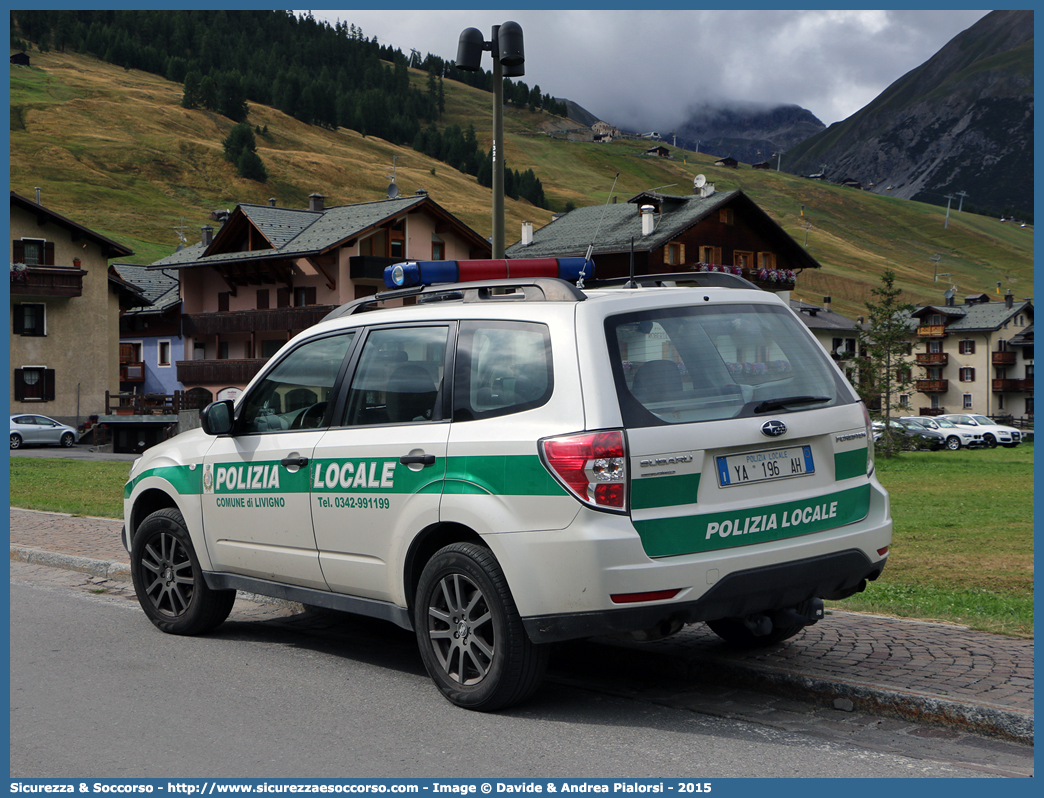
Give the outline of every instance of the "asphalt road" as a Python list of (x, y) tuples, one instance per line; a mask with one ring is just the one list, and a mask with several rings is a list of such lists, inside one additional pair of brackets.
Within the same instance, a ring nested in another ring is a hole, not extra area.
[(623, 696), (621, 682), (608, 689), (583, 684), (585, 664), (599, 648), (569, 648), (536, 699), (508, 712), (483, 715), (454, 708), (437, 693), (424, 672), (411, 634), (386, 624), (340, 615), (334, 623), (279, 616), (250, 602), (238, 601), (231, 619), (214, 634), (200, 638), (175, 638), (154, 630), (126, 589), (84, 582), (83, 576), (40, 566), (11, 563), (11, 777), (265, 777), (617, 777), (976, 777), (1032, 773), (1032, 751), (1025, 747), (1021, 765), (1009, 759), (1004, 767), (954, 764), (952, 741), (927, 736), (904, 754), (886, 727), (876, 740), (857, 746), (823, 728), (809, 733), (696, 712), (641, 695)]

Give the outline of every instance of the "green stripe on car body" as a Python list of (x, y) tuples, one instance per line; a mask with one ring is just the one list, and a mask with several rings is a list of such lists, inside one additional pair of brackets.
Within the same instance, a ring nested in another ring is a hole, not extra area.
[(835, 480), (843, 480), (861, 476), (865, 477), (867, 473), (867, 465), (868, 451), (867, 446), (850, 451), (835, 453), (834, 457), (835, 463)]
[(567, 495), (565, 491), (546, 469), (537, 455), (517, 455), (513, 456), (464, 456), (448, 458), (445, 492), (451, 494), (472, 494), (552, 496)]
[(794, 537), (850, 524), (865, 518), (869, 511), (871, 487), (867, 484), (858, 487), (809, 499), (787, 502), (745, 510), (680, 516), (645, 520), (632, 520), (649, 557), (666, 557), (741, 546)]
[(127, 482), (124, 489), (124, 498), (129, 499), (136, 486), (144, 479), (151, 477), (158, 477), (167, 481), (179, 495), (197, 495), (202, 492), (202, 468), (198, 466), (164, 466), (149, 469)]
[(701, 477), (699, 472), (683, 475), (650, 477), (633, 480), (631, 484), (631, 508), (636, 510), (696, 503)]

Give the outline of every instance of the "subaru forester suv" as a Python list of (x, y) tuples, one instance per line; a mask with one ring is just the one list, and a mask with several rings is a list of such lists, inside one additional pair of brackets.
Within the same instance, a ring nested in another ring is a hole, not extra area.
[[(457, 706), (489, 711), (518, 702), (536, 690), (555, 641), (611, 634), (662, 637), (699, 621), (736, 646), (775, 645), (823, 617), (823, 600), (850, 596), (882, 573), (893, 532), (887, 494), (875, 477), (870, 417), (845, 378), (784, 301), (738, 278), (718, 273), (644, 277), (623, 285), (580, 281), (593, 264), (581, 261), (421, 262), (389, 267), (385, 281), (396, 288), (343, 306), (283, 346), (237, 400), (213, 403), (202, 412), (202, 426), (152, 448), (133, 465), (125, 492), (125, 540), (139, 603), (156, 626), (172, 634), (203, 634), (227, 618), (238, 590), (381, 618), (415, 632), (425, 667), (442, 693)], [(433, 275), (452, 284), (427, 285)]]

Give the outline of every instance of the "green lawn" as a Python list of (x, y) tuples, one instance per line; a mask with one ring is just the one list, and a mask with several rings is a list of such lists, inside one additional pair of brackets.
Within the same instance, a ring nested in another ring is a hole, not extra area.
[[(1033, 444), (1024, 444), (1015, 449), (972, 450), (905, 453), (891, 460), (877, 459), (878, 476), (890, 493), (895, 527), (889, 562), (881, 578), (863, 593), (830, 605), (835, 608), (955, 622), (977, 629), (1023, 637), (1033, 637)], [(11, 457), (11, 506), (113, 518), (122, 518), (122, 495), (130, 464), (122, 462)]]
[(895, 529), (888, 564), (881, 578), (864, 592), (832, 606), (901, 616), (954, 621), (977, 629), (1033, 637), (1033, 444), (1024, 444), (1014, 449), (909, 452), (891, 460), (877, 459), (878, 476), (890, 494)]

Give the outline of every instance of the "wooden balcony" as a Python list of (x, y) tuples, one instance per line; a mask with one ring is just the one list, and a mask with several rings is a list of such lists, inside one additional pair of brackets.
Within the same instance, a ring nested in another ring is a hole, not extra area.
[(106, 390), (105, 395), (105, 415), (176, 415), (183, 407), (182, 392), (176, 391), (172, 394), (111, 394)]
[(917, 327), (917, 336), (924, 338), (944, 338), (947, 334), (945, 325), (927, 325)]
[(916, 391), (931, 394), (940, 393), (944, 393), (948, 391), (948, 380), (944, 379), (938, 379), (934, 380), (916, 380)]
[(945, 407), (938, 407), (934, 408), (921, 408), (919, 412), (919, 416), (938, 416), (946, 414), (946, 410)]
[(330, 312), (335, 309), (335, 305), (316, 305), (312, 306), (278, 308), (274, 309), (182, 314), (183, 332), (186, 336), (219, 335), (258, 332), (296, 332), (301, 331), (319, 322)]
[(120, 362), (120, 382), (145, 382), (145, 368), (143, 362)]
[(1014, 365), (1016, 362), (1016, 357), (1017, 353), (1013, 350), (1009, 351), (995, 351), (991, 353), (992, 359), (992, 364), (995, 366), (1005, 366)]
[(1032, 379), (1028, 380), (1004, 379), (992, 379), (992, 393), (1033, 393), (1034, 387), (1034, 382)]
[(214, 385), (229, 386), (245, 386), (260, 370), (268, 362), (267, 358), (255, 359), (195, 360), (176, 362), (177, 378), (184, 386)]
[(945, 367), (948, 363), (948, 353), (919, 353), (915, 355), (915, 363), (920, 366), (931, 367)]
[(73, 267), (39, 266), (23, 266), (19, 264), (11, 267), (11, 296), (50, 297), (82, 297), (83, 278), (87, 273), (84, 269)]

